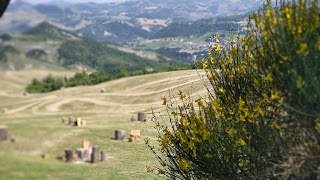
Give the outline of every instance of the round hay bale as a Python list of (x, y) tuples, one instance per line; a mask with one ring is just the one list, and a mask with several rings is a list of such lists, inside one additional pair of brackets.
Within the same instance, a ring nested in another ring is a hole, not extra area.
[(103, 88), (101, 88), (100, 92), (103, 93), (105, 93), (105, 89)]
[(73, 155), (74, 157), (72, 150), (65, 150), (65, 158), (67, 162), (72, 162), (73, 160)]
[(106, 153), (103, 151), (101, 151), (100, 154), (100, 161), (105, 161), (106, 159)]
[(146, 114), (142, 112), (138, 112), (138, 121), (141, 121), (145, 122), (146, 120)]
[(99, 152), (100, 154), (99, 147), (93, 147), (92, 150), (91, 159), (91, 163), (98, 163), (100, 160), (100, 156)]
[(6, 126), (0, 126), (0, 142), (3, 141), (7, 140), (9, 136), (8, 133), (8, 127)]
[(124, 140), (125, 138), (125, 131), (123, 130), (116, 130), (115, 133), (115, 139), (118, 140)]

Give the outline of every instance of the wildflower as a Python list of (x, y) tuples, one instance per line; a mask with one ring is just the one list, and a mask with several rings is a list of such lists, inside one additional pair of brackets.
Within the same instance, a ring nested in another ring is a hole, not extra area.
[(167, 104), (167, 100), (164, 96), (163, 98), (160, 98), (164, 100), (163, 101), (162, 105), (166, 105)]
[(270, 127), (272, 127), (278, 130), (282, 129), (281, 128), (281, 126), (275, 121), (277, 120), (275, 120), (271, 122)]
[(236, 132), (236, 130), (232, 127), (230, 128), (226, 128), (226, 132), (230, 137), (234, 137), (233, 136)]
[(147, 170), (147, 172), (154, 172), (154, 168), (149, 166), (146, 166)]
[(275, 99), (278, 98), (278, 91), (273, 91), (271, 94), (271, 99)]
[(219, 87), (219, 92), (224, 93), (224, 89), (221, 87), (220, 89)]
[(239, 110), (242, 110), (245, 103), (242, 99), (241, 96), (238, 103)]
[(307, 51), (308, 46), (307, 43), (304, 43), (300, 44), (300, 47), (298, 51), (296, 52), (299, 54), (301, 54)]
[(264, 77), (264, 80), (272, 82), (273, 80), (271, 73), (268, 73), (266, 77)]
[(220, 52), (222, 50), (219, 44), (216, 44), (215, 50), (216, 52)]
[(187, 97), (182, 93), (182, 91), (180, 89), (178, 96), (179, 94), (180, 98), (179, 96), (180, 100), (182, 100)]
[(202, 63), (202, 69), (206, 69), (208, 65), (207, 64), (207, 63), (203, 58)]
[(194, 102), (197, 102), (199, 106), (203, 106), (203, 105), (205, 101), (203, 99), (199, 99)]
[(179, 167), (184, 170), (188, 169), (191, 165), (190, 164), (187, 160), (183, 159), (179, 161)]
[(274, 18), (272, 23), (275, 27), (278, 23), (277, 18)]
[(242, 146), (246, 145), (246, 143), (241, 137), (240, 139), (236, 141), (236, 145), (241, 145)]
[(244, 122), (245, 121), (245, 117), (242, 115), (241, 114), (239, 120)]

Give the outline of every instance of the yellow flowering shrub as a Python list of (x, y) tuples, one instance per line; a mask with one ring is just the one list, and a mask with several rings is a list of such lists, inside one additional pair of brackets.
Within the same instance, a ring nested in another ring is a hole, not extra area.
[(185, 95), (181, 91), (176, 95), (170, 94), (170, 98), (163, 98), (163, 104), (167, 109), (166, 116), (155, 117), (155, 127), (158, 132), (159, 150), (148, 143), (161, 165), (157, 170), (170, 179), (251, 179), (319, 177), (317, 169), (319, 165), (319, 133), (320, 111), (319, 107), (320, 97), (319, 37), (320, 29), (319, 18), (320, 14), (318, 0), (298, 0), (296, 1), (283, 1), (274, 8), (269, 0), (258, 12), (253, 14), (248, 26), (248, 33), (243, 36), (237, 35), (229, 40), (227, 45), (220, 44), (219, 36), (215, 35), (215, 43), (208, 51), (207, 58), (202, 60), (202, 68), (206, 71), (210, 86), (206, 97), (195, 99)]

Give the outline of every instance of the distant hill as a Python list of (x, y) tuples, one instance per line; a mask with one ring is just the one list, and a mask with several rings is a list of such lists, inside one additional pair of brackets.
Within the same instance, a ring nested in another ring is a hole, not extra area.
[(47, 22), (43, 22), (39, 24), (26, 32), (25, 33), (25, 34), (43, 38), (48, 39), (62, 39), (60, 40), (69, 39), (77, 39), (78, 37), (73, 33), (69, 31), (63, 30), (59, 28), (58, 28), (51, 24)]
[(86, 39), (73, 34), (72, 32), (61, 29), (47, 22), (42, 22), (28, 31), (22, 34), (0, 34), (3, 43), (0, 43), (0, 61), (2, 64), (0, 69), (4, 70), (9, 69), (13, 70), (22, 69), (44, 69), (48, 68), (59, 69), (77, 69), (81, 70), (90, 69), (116, 74), (121, 68), (124, 68), (131, 73), (138, 71), (144, 71), (148, 69), (159, 70), (160, 68), (167, 69), (172, 66), (178, 67), (176, 66), (186, 65), (190, 67), (189, 63), (185, 61), (179, 61), (159, 55), (154, 52), (150, 59), (146, 54), (150, 54), (150, 52), (143, 53), (143, 51), (136, 52), (135, 50), (128, 48), (123, 48), (117, 44), (104, 43)]
[[(183, 0), (162, 0), (164, 1), (148, 0), (130, 1), (118, 3), (80, 3), (76, 4), (64, 3), (41, 4), (33, 5), (20, 0), (14, 2), (9, 5), (9, 10), (0, 22), (0, 32), (9, 30), (12, 31), (24, 32), (36, 24), (44, 20), (81, 34), (85, 37), (101, 41), (126, 42), (142, 38), (147, 38), (173, 23), (171, 28), (179, 23), (191, 23), (200, 19), (209, 18), (215, 18), (221, 16), (236, 15), (243, 14), (256, 9), (263, 3), (259, 0), (227, 0), (223, 1), (217, 0), (199, 0), (195, 1)], [(199, 27), (183, 26), (177, 29), (174, 28), (170, 30), (180, 30), (185, 28), (194, 29)]]

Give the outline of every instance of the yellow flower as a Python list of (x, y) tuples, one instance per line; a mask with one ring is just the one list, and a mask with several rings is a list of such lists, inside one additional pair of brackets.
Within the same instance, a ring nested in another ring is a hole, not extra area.
[(244, 122), (245, 121), (245, 117), (242, 115), (241, 114), (239, 120)]
[(307, 51), (308, 47), (307, 43), (301, 43), (300, 46), (299, 50), (296, 52), (299, 54), (303, 53)]
[(270, 127), (272, 127), (278, 130), (282, 129), (281, 128), (281, 127), (276, 121), (275, 119), (272, 123), (271, 121)]
[(215, 51), (218, 52), (222, 50), (220, 45), (218, 44), (216, 44)]
[(179, 96), (180, 100), (182, 100), (187, 97), (182, 93), (182, 91), (180, 89), (178, 96), (179, 94), (180, 98)]
[(271, 73), (268, 73), (266, 77), (264, 77), (264, 80), (272, 82), (273, 80)]
[(271, 99), (275, 99), (278, 98), (278, 91), (273, 91), (271, 94)]
[(257, 113), (262, 115), (263, 117), (264, 113), (260, 106), (256, 106), (254, 109), (254, 112), (258, 112)]
[(166, 105), (167, 104), (167, 100), (164, 96), (163, 98), (160, 98), (164, 100), (163, 101), (162, 105)]
[(242, 145), (240, 146), (246, 145), (246, 143), (241, 137), (240, 139), (236, 141), (237, 146), (238, 145)]
[(202, 63), (202, 69), (206, 69), (208, 65), (207, 64), (207, 63), (203, 58)]
[(203, 99), (199, 99), (194, 102), (197, 102), (199, 106), (203, 106), (203, 105), (205, 101)]
[(226, 128), (226, 132), (229, 136), (233, 137), (233, 136), (236, 132), (236, 130), (232, 127), (230, 128)]
[(245, 103), (242, 99), (241, 96), (238, 103), (239, 110), (242, 110)]
[(219, 92), (224, 93), (224, 89), (221, 87), (220, 89), (219, 87)]
[(147, 172), (153, 172), (154, 170), (154, 168), (149, 166), (146, 166), (147, 170)]
[(272, 23), (275, 27), (278, 23), (278, 22), (276, 18), (274, 18)]
[(184, 170), (188, 169), (191, 165), (190, 164), (187, 160), (183, 159), (179, 161), (179, 167)]

